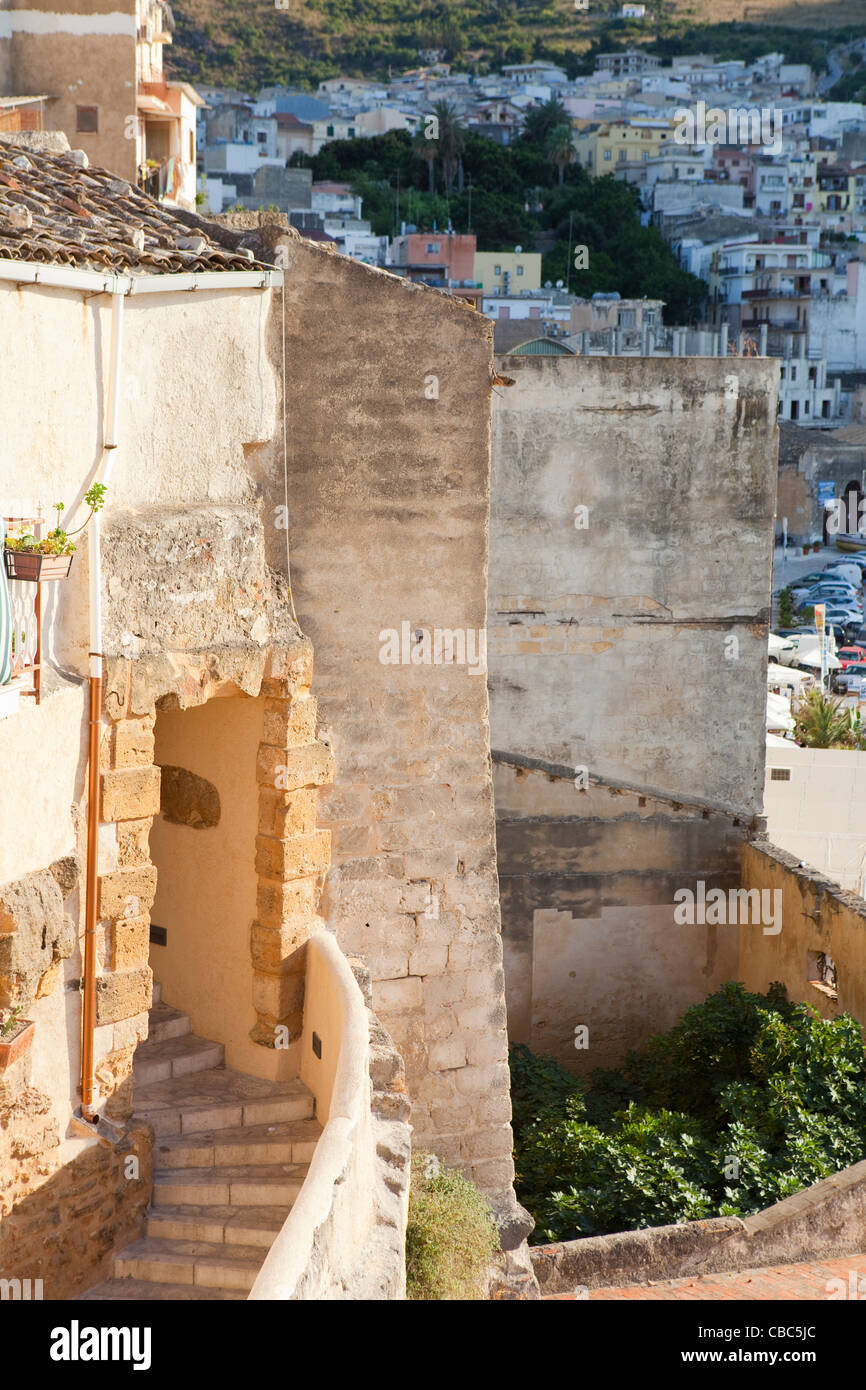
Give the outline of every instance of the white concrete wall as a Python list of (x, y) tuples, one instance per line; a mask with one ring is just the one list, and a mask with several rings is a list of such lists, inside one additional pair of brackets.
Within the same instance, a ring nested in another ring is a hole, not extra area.
[[(789, 749), (768, 746), (764, 803), (768, 837), (772, 843), (828, 876), (845, 889), (866, 896), (866, 754), (843, 750), (801, 748), (792, 744)], [(774, 769), (789, 769), (790, 780), (772, 780), (770, 770)]]

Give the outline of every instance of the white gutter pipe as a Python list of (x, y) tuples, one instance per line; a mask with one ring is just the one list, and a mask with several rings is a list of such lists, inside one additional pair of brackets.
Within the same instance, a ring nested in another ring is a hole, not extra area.
[(17, 284), (32, 284), (50, 288), (61, 288), (94, 293), (155, 294), (202, 290), (236, 290), (246, 288), (271, 288), (283, 284), (283, 273), (278, 269), (247, 271), (173, 272), (133, 275), (94, 271), (29, 262), (0, 259), (0, 281), (11, 281)]

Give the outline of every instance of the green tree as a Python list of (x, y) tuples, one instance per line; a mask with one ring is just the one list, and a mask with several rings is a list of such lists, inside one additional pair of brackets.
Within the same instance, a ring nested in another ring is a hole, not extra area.
[(553, 131), (559, 126), (568, 125), (570, 130), (570, 118), (565, 106), (556, 98), (552, 98), (537, 106), (530, 107), (525, 114), (521, 137), (526, 143), (544, 149)]
[(552, 129), (545, 142), (545, 152), (557, 171), (559, 186), (563, 184), (565, 169), (572, 163), (575, 153), (573, 144), (571, 127), (569, 123), (561, 123)]
[(827, 695), (823, 690), (813, 689), (800, 699), (793, 711), (795, 723), (794, 733), (797, 742), (807, 747), (820, 748), (856, 748), (858, 743), (859, 733), (852, 722), (851, 713), (841, 702)]
[(425, 136), (422, 128), (416, 135), (413, 141), (413, 155), (427, 165), (428, 177), (428, 192), (432, 195), (435, 191), (435, 164), (437, 156), (437, 146), (436, 141)]
[(515, 1159), (518, 1195), (537, 1221), (536, 1241), (560, 1240), (720, 1215), (748, 1215), (866, 1157), (866, 1049), (861, 1028), (849, 1014), (825, 1021), (810, 1005), (790, 1003), (780, 985), (772, 985), (765, 996), (751, 993), (732, 981), (686, 1014), (670, 1032), (652, 1039), (643, 1051), (630, 1054), (619, 1071), (594, 1071), (589, 1087), (569, 1076), (556, 1062), (513, 1048), (510, 1058), (515, 1126)]
[(454, 103), (442, 100), (434, 102), (433, 113), (438, 123), (438, 142), (446, 193), (452, 189), (459, 162), (465, 146), (465, 130)]

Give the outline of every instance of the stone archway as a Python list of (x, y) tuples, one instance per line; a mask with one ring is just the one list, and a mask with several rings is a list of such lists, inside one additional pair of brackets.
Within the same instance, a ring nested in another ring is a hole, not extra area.
[(155, 761), (155, 725), (160, 712), (199, 708), (220, 697), (261, 701), (261, 737), (249, 766), (249, 781), (255, 788), (257, 824), (251, 827), (255, 879), (254, 918), (240, 928), (249, 935), (254, 1023), (248, 1037), (262, 1049), (257, 1072), (276, 1076), (280, 1058), (275, 1057), (278, 1037), (296, 1039), (302, 1030), (304, 943), (315, 926), (318, 897), (329, 860), (329, 833), (315, 829), (315, 789), (332, 778), (330, 747), (316, 740), (316, 702), (309, 692), (313, 652), (304, 638), (284, 648), (258, 651), (251, 670), (247, 653), (186, 653), (170, 662), (117, 658), (106, 662), (105, 721), (101, 752), (100, 870), (98, 912), (103, 934), (102, 967), (97, 983), (97, 1031), (111, 1024), (110, 1051), (97, 1047), (97, 1076), (102, 1092), (119, 1090), (130, 1071), (134, 1047), (146, 1035), (152, 978), (149, 962), (151, 913), (157, 889), (157, 868), (151, 856), (150, 841), (154, 818), (160, 813), (160, 770)]

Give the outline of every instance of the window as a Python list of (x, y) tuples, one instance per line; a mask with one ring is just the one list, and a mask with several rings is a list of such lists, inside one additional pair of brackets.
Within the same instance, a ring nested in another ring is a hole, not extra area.
[(807, 980), (815, 989), (834, 1000), (838, 998), (838, 972), (835, 962), (831, 956), (823, 952), (807, 952)]
[(501, 275), (501, 266), (498, 264), (494, 265), (493, 272), (495, 276)]
[(830, 418), (830, 402), (826, 399), (822, 404), (822, 418)]
[(348, 127), (348, 138), (355, 138), (355, 127)]
[(265, 144), (267, 140), (267, 133), (264, 131), (257, 131), (257, 142), (261, 144)]
[(650, 156), (650, 152), (646, 150), (642, 151), (642, 160), (645, 162), (649, 160)]
[(618, 153), (618, 162), (624, 162), (628, 157), (628, 152), (625, 150), (619, 150)]
[(611, 161), (612, 157), (611, 151), (609, 148), (604, 150), (603, 155), (605, 161)]
[(779, 767), (774, 767), (770, 769), (770, 781), (791, 781), (791, 768)]
[(799, 418), (799, 403), (795, 400), (791, 402), (790, 415), (790, 420), (795, 420)]
[(794, 382), (797, 380), (797, 369), (796, 365), (792, 364), (791, 367), (791, 381)]
[(523, 271), (523, 265), (518, 265), (516, 269), (516, 273), (518, 276), (522, 276), (524, 272)]
[(432, 242), (426, 244), (426, 254), (438, 254), (441, 249), (441, 244), (437, 242)]
[(335, 132), (334, 130), (334, 126), (331, 124), (326, 127), (326, 136), (333, 137)]
[(94, 106), (76, 106), (76, 131), (80, 133), (98, 133), (98, 107)]
[(810, 404), (807, 399), (804, 403), (804, 414), (808, 415), (810, 412)]

